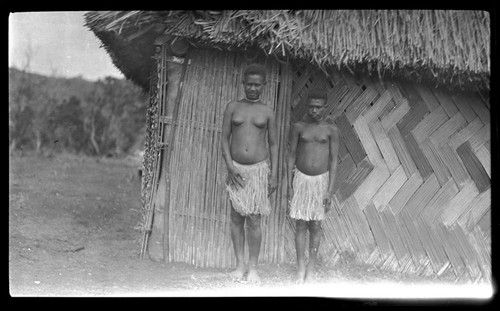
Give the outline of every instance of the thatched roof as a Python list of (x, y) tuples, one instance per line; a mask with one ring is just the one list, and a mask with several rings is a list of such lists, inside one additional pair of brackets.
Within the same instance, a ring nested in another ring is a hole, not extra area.
[(489, 89), (490, 73), (490, 18), (488, 12), (480, 11), (423, 10), (311, 10), (232, 10), (228, 11), (166, 11), (92, 12), (85, 14), (86, 24), (100, 39), (116, 65), (129, 79), (144, 87), (148, 87), (148, 71), (154, 51), (153, 40), (163, 34), (182, 37), (193, 43), (226, 49), (258, 47), (266, 53), (283, 59), (308, 61), (323, 69), (333, 66), (353, 71), (363, 71), (384, 76), (389, 75), (414, 80), (424, 80), (430, 83), (470, 89)]

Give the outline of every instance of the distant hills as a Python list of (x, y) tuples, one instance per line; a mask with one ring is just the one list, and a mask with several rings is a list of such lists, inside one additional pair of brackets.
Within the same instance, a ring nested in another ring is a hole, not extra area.
[[(17, 149), (32, 150), (39, 152), (50, 150), (63, 151), (102, 156), (102, 155), (121, 156), (134, 151), (143, 139), (147, 102), (147, 97), (139, 87), (127, 80), (108, 77), (94, 82), (78, 77), (72, 78), (52, 77), (34, 73), (25, 72), (15, 68), (9, 68), (9, 143), (11, 152)], [(58, 142), (55, 146), (54, 141)]]
[[(80, 95), (87, 94), (92, 91), (96, 82), (87, 80), (79, 77), (69, 78), (48, 76), (35, 73), (25, 72), (18, 69), (10, 67), (9, 70), (9, 85), (19, 83), (25, 74), (35, 83), (39, 84), (43, 82), (47, 83), (49, 93), (57, 97), (66, 98), (73, 96), (81, 97)], [(131, 86), (134, 84), (129, 82)], [(124, 78), (123, 81), (127, 81)]]

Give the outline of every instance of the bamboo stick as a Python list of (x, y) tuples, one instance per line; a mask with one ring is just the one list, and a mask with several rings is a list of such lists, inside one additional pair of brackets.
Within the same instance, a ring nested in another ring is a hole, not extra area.
[(490, 179), (486, 172), (481, 163), (477, 158), (468, 142), (466, 142), (457, 148), (457, 152), (465, 166), (471, 177), (474, 181), (479, 191), (482, 192), (490, 188)]
[(387, 133), (387, 135), (391, 141), (392, 144), (401, 164), (402, 165), (406, 175), (410, 176), (416, 172), (418, 172), (417, 167), (404, 141), (402, 136), (397, 127), (392, 127)]
[[(204, 74), (203, 83), (206, 88), (202, 95), (203, 97), (198, 100), (198, 107), (197, 111), (198, 115), (196, 119), (199, 122), (204, 125), (196, 131), (198, 137), (197, 152), (197, 167), (198, 177), (196, 180), (197, 189), (196, 187), (196, 204), (192, 206), (192, 210), (194, 221), (193, 227), (194, 235), (193, 243), (194, 245), (194, 261), (196, 266), (203, 265), (202, 254), (201, 249), (205, 249), (206, 245), (203, 236), (207, 236), (201, 234), (204, 230), (204, 226), (206, 219), (204, 216), (205, 212), (205, 205), (204, 203), (206, 195), (205, 187), (206, 169), (206, 157), (208, 156), (205, 144), (206, 133), (208, 129), (205, 125), (206, 123), (207, 114), (206, 107), (213, 104), (213, 90), (210, 86), (214, 80), (215, 73), (210, 70), (213, 68), (213, 63), (209, 62), (208, 61), (209, 67), (204, 70)], [(204, 81), (208, 76), (213, 77), (208, 81)], [(208, 89), (209, 96), (204, 96)]]
[(411, 268), (414, 270), (415, 266), (419, 266), (419, 256), (417, 250), (418, 247), (414, 240), (419, 238), (412, 236), (403, 219), (405, 217), (396, 213), (394, 218), (395, 222), (395, 227), (398, 233), (401, 238), (402, 242), (408, 251), (410, 256), (409, 256), (413, 264)]
[[(212, 63), (208, 68), (205, 69), (203, 82), (209, 92), (209, 97), (203, 96), (206, 91), (201, 93), (203, 97), (198, 100), (198, 108), (197, 110), (198, 114), (197, 121), (205, 125), (197, 130), (198, 139), (199, 139), (197, 156), (199, 157), (197, 165), (198, 165), (197, 172), (198, 172), (196, 196), (197, 201), (193, 208), (193, 214), (194, 222), (193, 226), (194, 234), (194, 262), (196, 266), (203, 266), (208, 263), (203, 258), (203, 256), (206, 251), (206, 242), (204, 238), (207, 234), (202, 234), (205, 230), (205, 224), (207, 220), (205, 215), (206, 203), (206, 198), (207, 194), (206, 189), (206, 177), (207, 173), (206, 162), (208, 156), (206, 147), (207, 123), (207, 116), (206, 105), (213, 105), (213, 90), (210, 86), (213, 82), (216, 75), (210, 69), (214, 67)], [(205, 81), (208, 75), (212, 77), (209, 81)]]
[[(189, 203), (187, 207), (186, 206), (189, 217), (187, 217), (188, 225), (187, 238), (188, 258), (187, 260), (193, 265), (197, 266), (197, 247), (199, 242), (197, 239), (198, 216), (200, 205), (199, 203), (200, 199), (200, 167), (201, 155), (200, 148), (202, 143), (201, 138), (203, 127), (196, 129), (191, 124), (192, 134), (192, 138), (190, 152), (191, 156), (190, 167), (190, 172), (191, 176), (189, 196)], [(192, 102), (193, 108), (191, 118), (192, 121), (196, 122), (200, 122), (199, 115), (203, 113), (203, 107), (200, 107), (204, 99), (205, 93), (204, 87), (206, 82), (205, 79), (205, 75), (208, 70), (206, 66), (202, 72), (201, 81), (201, 85), (199, 85), (198, 93)], [(202, 57), (199, 61), (205, 64), (207, 60)]]
[(407, 180), (407, 178), (401, 165), (400, 165), (387, 179), (372, 198), (372, 201), (377, 209), (379, 211), (385, 208), (385, 207)]
[[(476, 227), (471, 233), (467, 234), (467, 238), (460, 242), (464, 243), (469, 249), (471, 253), (470, 254), (474, 254), (475, 260), (471, 262), (471, 264), (467, 265), (471, 274), (475, 276), (479, 274), (483, 270), (483, 277), (487, 279), (491, 278), (491, 237), (485, 237), (480, 230)], [(462, 231), (458, 230), (458, 232), (463, 233)], [(465, 244), (465, 241), (470, 242)]]
[[(213, 248), (214, 247), (213, 240), (215, 233), (213, 230), (213, 225), (218, 221), (215, 216), (214, 211), (214, 198), (213, 193), (215, 184), (217, 181), (212, 174), (217, 171), (217, 164), (216, 157), (214, 160), (214, 135), (215, 131), (210, 131), (208, 134), (207, 148), (209, 157), (208, 157), (206, 165), (207, 176), (205, 182), (206, 192), (205, 210), (210, 220), (207, 223), (207, 227), (202, 231), (206, 233), (209, 241), (204, 245), (205, 249), (203, 262), (207, 263), (207, 266), (212, 266), (217, 267), (217, 263), (214, 257)], [(216, 93), (216, 99), (214, 102), (214, 109), (211, 109), (211, 113), (207, 119), (207, 123), (215, 124), (214, 116), (218, 110), (218, 105), (220, 101), (220, 94)], [(221, 89), (214, 87), (214, 94)], [(210, 170), (209, 167), (214, 167), (216, 170)], [(221, 74), (225, 75), (225, 69)]]
[(489, 106), (485, 104), (481, 98), (477, 96), (467, 95), (466, 97), (470, 104), (470, 106), (474, 111), (479, 118), (483, 123), (484, 124), (488, 124), (491, 122), (490, 111)]
[(399, 262), (403, 261), (404, 257), (408, 255), (409, 253), (401, 239), (395, 226), (396, 222), (392, 213), (388, 209), (384, 209), (379, 213), (381, 217), (382, 221), (384, 225), (386, 235), (390, 241), (397, 259)]
[[(179, 231), (183, 230), (183, 222), (184, 218), (182, 209), (183, 205), (183, 195), (185, 195), (183, 191), (179, 191), (179, 184), (185, 183), (185, 177), (180, 169), (175, 163), (180, 163), (178, 162), (172, 162), (171, 165), (173, 169), (172, 177), (177, 190), (173, 193), (172, 210), (175, 217), (171, 218), (173, 230), (172, 239), (174, 241), (172, 251), (174, 261), (181, 261), (180, 254), (182, 254), (182, 239), (179, 239)], [(187, 127), (187, 123), (182, 124), (175, 124), (178, 128), (176, 139), (176, 143), (178, 147), (176, 150), (176, 160), (182, 162), (184, 150), (186, 145), (185, 134)], [(180, 115), (178, 119), (185, 118), (186, 111), (189, 107), (185, 101), (189, 102), (191, 94), (188, 90), (180, 104)], [(190, 75), (189, 70), (186, 73), (189, 81)], [(183, 167), (182, 163), (180, 167)]]
[(468, 141), (473, 152), (476, 153), (479, 148), (483, 146), (485, 142), (490, 140), (490, 135), (491, 131), (490, 128), (490, 124), (486, 124), (471, 137)]
[(432, 89), (435, 96), (447, 114), (450, 118), (454, 116), (459, 111), (455, 104), (451, 98), (449, 92), (445, 91), (446, 90), (440, 88)]
[(487, 147), (483, 144), (476, 152), (476, 156), (482, 165), (484, 169), (490, 178), (491, 180), (491, 154)]
[[(228, 241), (228, 230), (225, 230), (226, 226), (229, 222), (229, 217), (228, 217), (230, 208), (226, 193), (224, 192), (225, 168), (224, 161), (222, 157), (221, 144), (221, 135), (217, 133), (217, 148), (218, 170), (216, 194), (217, 209), (223, 217), (218, 230), (217, 229), (216, 244), (219, 247), (226, 247), (227, 245), (224, 241)], [(227, 74), (221, 86), (221, 104), (219, 107), (219, 111), (217, 115), (217, 124), (222, 125), (222, 120), (223, 112), (229, 100), (227, 96), (227, 90), (226, 85), (229, 85), (234, 75), (234, 71), (230, 63), (234, 61), (234, 55), (229, 55), (226, 59), (226, 68)], [(217, 256), (221, 256), (220, 263), (221, 267), (227, 267), (230, 258), (225, 258), (228, 256), (223, 256), (224, 252), (217, 250)]]
[(421, 264), (425, 261), (427, 257), (425, 249), (417, 228), (411, 215), (404, 208), (398, 215), (399, 215), (398, 219), (401, 220), (401, 223), (404, 223), (404, 227), (408, 230), (411, 238), (411, 248), (415, 253), (415, 258), (416, 265)]
[(388, 168), (391, 175), (397, 168), (401, 166), (399, 160), (392, 144), (382, 126), (378, 120), (368, 125), (371, 131), (374, 139)]
[(473, 109), (469, 105), (464, 98), (464, 92), (460, 92), (455, 94), (451, 94), (451, 97), (453, 101), (468, 123), (472, 122), (477, 116)]
[(362, 144), (369, 159), (373, 165), (377, 166), (382, 160), (382, 156), (378, 147), (369, 128), (369, 122), (364, 118), (366, 117), (362, 116), (357, 118), (353, 125), (358, 137)]
[(423, 182), (422, 178), (417, 170), (413, 175), (411, 175), (405, 183), (401, 187), (397, 192), (390, 200), (388, 204), (393, 214), (397, 215), (404, 207), (411, 197), (420, 186)]
[[(214, 247), (218, 247), (214, 249), (215, 255), (215, 259), (219, 267), (226, 267), (225, 257), (223, 251), (218, 249), (222, 246), (223, 248), (225, 244), (223, 241), (227, 240), (227, 233), (225, 229), (227, 221), (227, 214), (228, 206), (225, 205), (226, 197), (223, 192), (224, 178), (226, 177), (223, 175), (224, 169), (223, 161), (220, 148), (220, 141), (221, 137), (219, 133), (216, 133), (216, 163), (217, 163), (215, 188), (214, 189), (215, 194), (214, 216), (216, 211), (221, 216), (221, 220), (215, 223), (214, 231), (215, 233)], [(221, 123), (223, 112), (228, 101), (226, 94), (227, 94), (227, 90), (226, 85), (230, 85), (230, 78), (233, 76), (232, 69), (229, 64), (232, 57), (231, 53), (225, 59), (224, 75), (220, 90), (221, 94), (221, 98), (219, 107), (215, 115), (215, 124), (219, 125)]]
[[(208, 168), (213, 167), (213, 131), (205, 131), (205, 152), (208, 152), (208, 156), (202, 167), (206, 172), (204, 198), (205, 199), (203, 203), (204, 213), (208, 216), (213, 208), (210, 195), (212, 193), (213, 183), (210, 177), (211, 170)], [(212, 98), (208, 103), (216, 107), (211, 107), (211, 105), (207, 105), (206, 117), (204, 122), (208, 124), (213, 124), (213, 114), (220, 99), (217, 93), (213, 91), (217, 90), (217, 84), (220, 74), (213, 80), (213, 84), (211, 89), (213, 94)], [(205, 234), (208, 230), (208, 244), (204, 243), (205, 251), (213, 236), (209, 233), (211, 227), (210, 222), (214, 222), (215, 218), (210, 221), (205, 221), (201, 233)], [(215, 267), (215, 265), (211, 251), (213, 250), (210, 247), (210, 252), (204, 252), (205, 256), (202, 261)], [(217, 64), (217, 68), (221, 67), (221, 64)]]
[[(404, 98), (399, 101), (396, 102), (398, 103), (395, 108), (391, 110), (388, 114), (381, 118), (381, 124), (385, 131), (389, 130), (399, 122), (409, 111), (410, 107), (407, 99)], [(394, 95), (392, 95), (393, 97), (394, 99)]]
[(451, 175), (446, 166), (438, 155), (438, 153), (430, 142), (429, 139), (425, 139), (425, 140), (418, 144), (421, 150), (427, 161), (433, 170), (441, 186), (442, 186), (450, 179)]
[(457, 113), (442, 125), (442, 126), (429, 136), (430, 141), (434, 144), (435, 147), (439, 147), (448, 140), (450, 136), (464, 128), (467, 124), (461, 113)]
[[(190, 124), (186, 124), (184, 133), (185, 143), (181, 146), (182, 150), (181, 155), (182, 163), (181, 167), (185, 172), (179, 171), (179, 176), (182, 176), (183, 184), (182, 189), (185, 191), (179, 191), (180, 200), (178, 202), (177, 208), (180, 214), (179, 220), (179, 225), (176, 234), (176, 239), (178, 242), (177, 255), (178, 261), (185, 262), (189, 262), (191, 257), (191, 249), (188, 245), (188, 241), (192, 241), (192, 238), (189, 226), (188, 210), (192, 203), (190, 194), (192, 186), (192, 170), (184, 170), (188, 169), (191, 162), (187, 160), (187, 155), (191, 155), (190, 147), (194, 140), (194, 132), (192, 127)], [(192, 120), (193, 112), (196, 108), (193, 104), (194, 99), (199, 91), (198, 89), (187, 91), (188, 98), (185, 103), (186, 107), (184, 118)], [(196, 61), (198, 56), (198, 50), (193, 55), (192, 63)]]
[(441, 261), (439, 256), (436, 251), (436, 247), (433, 247), (433, 243), (430, 237), (429, 230), (430, 228), (425, 227), (423, 221), (419, 218), (414, 218), (414, 224), (418, 235), (426, 252), (429, 257), (434, 273), (437, 273), (444, 263)]
[(458, 246), (448, 230), (444, 225), (440, 223), (436, 223), (435, 228), (438, 233), (443, 241), (443, 246), (448, 258), (449, 259), (454, 270), (457, 275), (458, 275), (465, 269), (465, 265), (463, 261), (458, 252)]
[(457, 133), (454, 134), (449, 138), (448, 143), (451, 147), (455, 150), (461, 145), (468, 140), (478, 131), (483, 127), (483, 124), (479, 118), (476, 118), (471, 122), (464, 128)]
[(383, 160), (379, 165), (375, 167), (371, 173), (367, 177), (356, 190), (353, 194), (357, 201), (360, 207), (363, 208), (370, 203), (373, 197), (379, 189), (389, 177), (389, 172)]
[(439, 189), (439, 184), (435, 175), (431, 174), (429, 178), (425, 181), (411, 197), (407, 203), (404, 208), (412, 217), (418, 217), (423, 209), (432, 198)]
[(419, 122), (411, 132), (418, 144), (426, 139), (436, 130), (447, 121), (448, 121), (448, 117), (443, 108), (437, 108), (428, 115), (420, 122)]
[(448, 207), (445, 207), (443, 212), (440, 217), (444, 225), (450, 226), (455, 223), (461, 214), (465, 211), (467, 207), (472, 201), (479, 193), (478, 189), (473, 182), (469, 180), (468, 184), (460, 190), (458, 194), (452, 198)]

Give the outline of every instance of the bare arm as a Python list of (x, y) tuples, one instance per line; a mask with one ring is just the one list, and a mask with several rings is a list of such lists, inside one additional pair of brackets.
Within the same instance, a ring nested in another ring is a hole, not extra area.
[(274, 192), (277, 186), (277, 174), (278, 170), (277, 166), (278, 160), (278, 147), (276, 135), (277, 130), (276, 129), (276, 122), (275, 115), (272, 110), (268, 120), (268, 140), (270, 153), (271, 163), (271, 174), (269, 184), (269, 195)]
[(339, 145), (339, 138), (338, 129), (334, 125), (330, 125), (329, 153), (329, 180), (327, 194), (327, 198), (324, 199), (329, 201), (325, 202), (326, 211), (330, 210), (330, 206), (331, 200), (333, 199), (335, 182), (337, 167), (337, 161)]
[(227, 105), (223, 115), (222, 130), (222, 151), (223, 157), (225, 161), (228, 172), (228, 176), (229, 182), (236, 186), (243, 187), (243, 179), (242, 177), (234, 166), (230, 150), (230, 141), (232, 133), (231, 122), (232, 115), (234, 110), (235, 103), (232, 102)]
[(300, 131), (300, 125), (296, 122), (292, 127), (290, 135), (290, 147), (288, 157), (287, 165), (288, 187), (288, 196), (292, 198), (292, 194), (293, 170), (295, 165), (296, 157), (296, 153), (298, 142), (299, 135)]

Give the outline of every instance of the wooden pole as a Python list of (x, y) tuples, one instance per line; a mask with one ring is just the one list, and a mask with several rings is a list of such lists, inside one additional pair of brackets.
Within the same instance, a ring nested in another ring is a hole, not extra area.
[(182, 95), (182, 81), (183, 81), (187, 65), (187, 60), (182, 58), (173, 57), (167, 53), (163, 56), (167, 58), (166, 72), (167, 70), (167, 87), (165, 116), (167, 120), (171, 120), (167, 125), (164, 132), (166, 144), (163, 160), (163, 173), (165, 177), (165, 184), (161, 184), (158, 186), (166, 188), (164, 202), (164, 224), (163, 245), (164, 259), (168, 262), (170, 257), (169, 246), (170, 246), (169, 231), (170, 207), (170, 186), (171, 182), (170, 171), (170, 160), (174, 146), (174, 140), (175, 132), (178, 127), (176, 124), (178, 115), (179, 106)]

